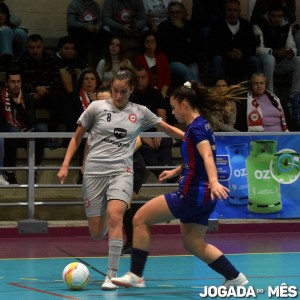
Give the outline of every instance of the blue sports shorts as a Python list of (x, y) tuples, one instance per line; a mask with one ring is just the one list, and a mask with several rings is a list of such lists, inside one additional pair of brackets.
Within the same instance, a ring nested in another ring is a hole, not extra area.
[(174, 217), (179, 220), (183, 223), (194, 223), (206, 226), (208, 226), (208, 222), (210, 215), (213, 211), (216, 205), (217, 201), (214, 201), (200, 205), (192, 204), (193, 203), (188, 203), (184, 200), (180, 191), (169, 193), (164, 195), (167, 202), (169, 208)]

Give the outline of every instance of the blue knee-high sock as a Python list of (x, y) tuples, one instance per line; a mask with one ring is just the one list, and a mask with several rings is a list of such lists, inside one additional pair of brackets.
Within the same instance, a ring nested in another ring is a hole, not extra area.
[(142, 277), (142, 276), (146, 262), (149, 252), (135, 248), (132, 249), (131, 262), (131, 266), (130, 271), (140, 277)]
[(212, 263), (208, 264), (208, 266), (218, 273), (224, 276), (227, 280), (231, 280), (237, 278), (239, 274), (239, 272), (232, 264), (224, 255), (222, 255)]

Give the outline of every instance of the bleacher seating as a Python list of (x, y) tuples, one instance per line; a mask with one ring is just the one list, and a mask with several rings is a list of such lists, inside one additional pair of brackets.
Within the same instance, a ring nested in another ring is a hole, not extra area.
[[(46, 147), (44, 159), (38, 171), (37, 187), (35, 189), (35, 216), (37, 219), (52, 220), (86, 220), (85, 216), (81, 193), (81, 186), (76, 184), (78, 169), (70, 169), (66, 184), (72, 184), (72, 188), (68, 187), (38, 187), (38, 185), (43, 185), (60, 184), (56, 175), (63, 160), (66, 148), (58, 148), (52, 150)], [(3, 221), (13, 221), (26, 218), (27, 214), (27, 191), (25, 186), (27, 182), (27, 169), (16, 170), (16, 177), (20, 186), (0, 188), (0, 196), (2, 204), (0, 212), (0, 219)], [(174, 189), (174, 187), (160, 187), (159, 189), (151, 187), (142, 187), (138, 197), (133, 201), (145, 201), (157, 195)], [(18, 167), (27, 167), (27, 152), (22, 147), (18, 151)], [(145, 179), (147, 184), (158, 183), (156, 177), (147, 169), (147, 175)], [(173, 147), (173, 155), (174, 165), (178, 164), (180, 160), (180, 152), (178, 147)], [(73, 168), (78, 168), (79, 164), (78, 159), (75, 154), (72, 164)], [(68, 202), (64, 205), (58, 202)], [(53, 169), (44, 169), (48, 167)], [(16, 203), (22, 204), (17, 206)], [(14, 209), (10, 209), (13, 205)], [(8, 205), (3, 205), (5, 203)]]

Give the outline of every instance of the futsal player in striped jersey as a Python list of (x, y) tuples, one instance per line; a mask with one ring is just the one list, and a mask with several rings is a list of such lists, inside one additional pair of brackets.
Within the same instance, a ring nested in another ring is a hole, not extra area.
[(83, 196), (90, 234), (93, 238), (102, 239), (108, 231), (109, 240), (108, 269), (107, 275), (102, 286), (102, 290), (114, 290), (118, 287), (110, 280), (116, 276), (123, 244), (123, 216), (130, 203), (133, 187), (133, 154), (135, 147), (135, 141), (140, 132), (155, 127), (173, 137), (182, 139), (184, 134), (180, 129), (169, 125), (144, 106), (129, 102), (129, 97), (134, 88), (135, 80), (133, 72), (129, 70), (120, 70), (112, 81), (111, 88), (111, 98), (100, 101), (94, 101), (90, 104), (77, 121), (78, 126), (68, 146), (62, 166), (57, 175), (62, 184), (66, 180), (71, 159), (79, 146), (85, 133), (89, 131), (87, 142), (87, 152), (83, 168), (84, 172), (82, 186)]
[(197, 86), (196, 82), (187, 82), (182, 86), (178, 87), (171, 96), (170, 101), (173, 114), (178, 121), (187, 125), (184, 139), (181, 145), (181, 152), (183, 160), (183, 164), (175, 169), (163, 171), (159, 177), (161, 183), (180, 174), (179, 189), (175, 192), (159, 196), (147, 202), (136, 213), (133, 220), (134, 232), (130, 271), (121, 277), (113, 278), (112, 282), (117, 285), (127, 287), (145, 287), (143, 274), (150, 247), (151, 239), (150, 227), (154, 224), (169, 221), (173, 219), (179, 219), (183, 244), (188, 251), (203, 261), (212, 269), (225, 277), (224, 287), (246, 285), (248, 281), (245, 276), (236, 269), (220, 250), (204, 241), (210, 215), (213, 211), (218, 200), (227, 199), (229, 190), (218, 182), (217, 171), (215, 162), (216, 156), (216, 148), (215, 139), (210, 124), (201, 114), (201, 108), (209, 106), (210, 95), (206, 88)]

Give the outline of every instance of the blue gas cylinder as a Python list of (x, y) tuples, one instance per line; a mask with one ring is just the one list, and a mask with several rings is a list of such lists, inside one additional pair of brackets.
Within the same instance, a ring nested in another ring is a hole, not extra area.
[(232, 204), (239, 205), (243, 205), (248, 203), (248, 187), (247, 178), (246, 163), (246, 159), (248, 156), (248, 144), (235, 144), (226, 146), (226, 150), (229, 157), (230, 169), (231, 171), (229, 181), (229, 191), (230, 189), (229, 202)]

